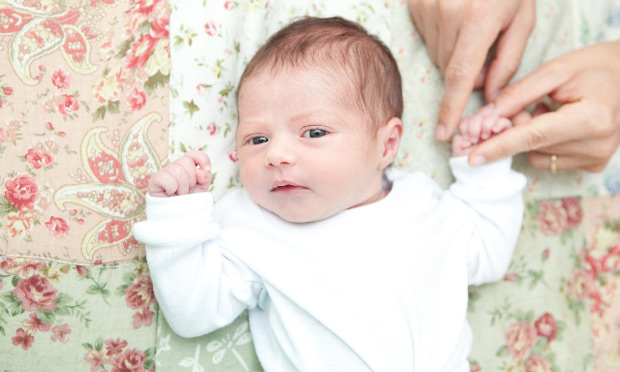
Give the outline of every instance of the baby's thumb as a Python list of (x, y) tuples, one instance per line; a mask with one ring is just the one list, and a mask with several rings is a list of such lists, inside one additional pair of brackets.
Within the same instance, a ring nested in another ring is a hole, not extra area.
[(196, 185), (195, 192), (209, 191), (208, 190), (210, 185), (212, 181), (212, 175), (210, 171), (202, 168), (197, 168), (196, 171)]

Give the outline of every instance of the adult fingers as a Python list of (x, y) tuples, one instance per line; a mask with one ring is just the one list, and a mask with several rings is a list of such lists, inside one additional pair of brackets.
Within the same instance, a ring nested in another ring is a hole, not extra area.
[(488, 73), (488, 65), (486, 64), (484, 65), (483, 65), (482, 69), (476, 77), (474, 81), (474, 88), (478, 89), (483, 87)]
[[(475, 156), (488, 162), (492, 162), (501, 158), (509, 157), (521, 152), (537, 150), (557, 143), (568, 142), (579, 138), (580, 134), (579, 128), (580, 124), (584, 122), (579, 112), (580, 108), (579, 104), (575, 104), (561, 107), (558, 111), (546, 113), (535, 117), (527, 124), (518, 125), (503, 132), (489, 139), (478, 146), (470, 155), (470, 162)], [(476, 162), (480, 165), (480, 159)]]
[(446, 1), (438, 1), (440, 28), (437, 30), (439, 35), (438, 44), (438, 65), (443, 75), (450, 60), (455, 47), (459, 31), (459, 27), (462, 22), (464, 3), (463, 5), (463, 0), (450, 0)]
[(429, 16), (427, 12), (429, 11), (424, 6), (425, 1), (417, 0), (409, 0), (408, 3), (410, 16), (415, 26), (418, 31), (423, 37), (425, 33), (424, 24), (423, 22), (425, 18)]
[(563, 158), (562, 167), (558, 169), (576, 168), (593, 172), (598, 172), (604, 169), (611, 158), (617, 151), (620, 143), (620, 139), (618, 135), (609, 135), (591, 133), (581, 138), (566, 142), (553, 144), (553, 145), (541, 148), (534, 152), (539, 154), (556, 155), (558, 159)]
[(502, 89), (493, 102), (495, 107), (495, 111), (498, 115), (506, 117), (511, 117), (523, 111), (525, 107), (532, 103), (553, 92), (559, 87), (566, 83), (572, 75), (568, 69), (558, 60), (553, 60), (544, 64), (536, 70), (522, 79)]
[(528, 161), (533, 168), (540, 170), (546, 170), (551, 171), (551, 159), (552, 155), (556, 155), (556, 170), (577, 169), (585, 170), (591, 172), (600, 172), (606, 167), (607, 161), (591, 157), (586, 155), (569, 152), (560, 153), (556, 152), (540, 151), (536, 151), (528, 153)]
[(421, 21), (423, 25), (423, 36), (429, 55), (431, 59), (434, 64), (439, 66), (439, 57), (438, 59), (439, 51), (439, 27), (433, 19), (429, 17)]
[(487, 52), (499, 30), (499, 26), (489, 25), (481, 25), (471, 22), (463, 25), (456, 42), (455, 49), (445, 71), (444, 78), (445, 88), (440, 107), (437, 126), (435, 135), (438, 140), (444, 140), (450, 137), (457, 125), (474, 86), (474, 83), (484, 64)]
[(524, 1), (523, 5), (507, 29), (503, 32), (498, 41), (495, 57), (490, 65), (485, 86), (485, 95), (488, 101), (491, 101), (499, 95), (500, 89), (504, 87), (516, 72), (519, 66), (530, 34), (534, 27), (536, 17), (534, 4), (530, 1)]
[(418, 0), (408, 0), (410, 15), (417, 30), (427, 47), (427, 51), (433, 63), (438, 64), (438, 41), (439, 37), (438, 12), (437, 6), (438, 1)]
[(525, 110), (524, 110), (512, 117), (511, 121), (514, 127), (526, 124), (528, 124), (532, 118), (532, 114)]
[(443, 76), (452, 55), (452, 53), (457, 36), (457, 31), (453, 29), (444, 29), (439, 29), (439, 37), (437, 41), (437, 48), (436, 63), (440, 70)]

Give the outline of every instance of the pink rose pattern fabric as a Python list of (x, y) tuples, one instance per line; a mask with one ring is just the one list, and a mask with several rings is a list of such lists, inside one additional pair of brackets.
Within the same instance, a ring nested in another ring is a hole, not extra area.
[(0, 231), (0, 254), (45, 257), (81, 264), (127, 262), (144, 256), (143, 248), (131, 236), (132, 224), (143, 217), (144, 197), (149, 175), (160, 168), (162, 159), (167, 153), (167, 133), (169, 110), (169, 8), (167, 0), (32, 1), (18, 0), (0, 4), (0, 52), (3, 68), (0, 77)]
[[(571, 367), (575, 370), (614, 371), (620, 367), (620, 330), (617, 326), (620, 312), (620, 266), (618, 258), (620, 251), (620, 194), (612, 197), (568, 198), (528, 202), (524, 223), (524, 229), (511, 265), (502, 283), (471, 289), (469, 319), (473, 326), (475, 342), (471, 360), (472, 371), (496, 370), (507, 371), (560, 371)], [(560, 354), (567, 349), (578, 353), (589, 340), (575, 337), (575, 329), (589, 327), (593, 342), (592, 353), (585, 353), (585, 358), (567, 363), (568, 356)], [(484, 337), (489, 328), (502, 333), (503, 337), (499, 347)], [(487, 315), (479, 311), (479, 299), (489, 295)], [(562, 265), (569, 268), (555, 277), (551, 272), (563, 261), (570, 263)], [(485, 348), (495, 349), (494, 358)], [(499, 359), (501, 367), (495, 366)]]
[(58, 368), (64, 368), (60, 361), (71, 360), (76, 370), (105, 371), (154, 371), (155, 347), (154, 343), (157, 307), (146, 263), (140, 260), (125, 266), (92, 265), (88, 266), (75, 265), (30, 258), (5, 257), (0, 260), (0, 358), (3, 362), (3, 370), (11, 371), (28, 370), (55, 370), (54, 361), (59, 360)]

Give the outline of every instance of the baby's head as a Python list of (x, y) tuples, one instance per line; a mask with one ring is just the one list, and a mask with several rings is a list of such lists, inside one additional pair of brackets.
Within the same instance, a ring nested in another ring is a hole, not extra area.
[(401, 117), (403, 109), (401, 78), (397, 65), (389, 49), (377, 37), (370, 35), (358, 24), (338, 17), (328, 18), (311, 18), (302, 19), (290, 24), (272, 36), (267, 42), (254, 56), (246, 67), (240, 80), (237, 93), (239, 98), (244, 94), (245, 82), (262, 73), (274, 79), (284, 73), (296, 73), (302, 71), (310, 71), (320, 74), (329, 84), (323, 87), (326, 93), (334, 94), (334, 98), (341, 99), (344, 108), (357, 111), (363, 114), (371, 130), (375, 130), (381, 125), (393, 117)]
[(388, 192), (381, 187), (382, 172), (395, 158), (402, 130), (402, 96), (400, 75), (395, 61), (388, 48), (358, 25), (340, 18), (307, 18), (291, 24), (272, 36), (247, 65), (240, 82), (238, 92), (239, 123), (236, 134), (241, 180), (251, 197), (261, 206), (292, 222), (309, 222), (325, 219), (350, 208), (380, 200)]

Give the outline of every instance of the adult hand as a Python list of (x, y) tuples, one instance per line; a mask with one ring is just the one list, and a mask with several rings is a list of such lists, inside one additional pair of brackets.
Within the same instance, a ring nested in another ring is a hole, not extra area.
[(579, 169), (594, 172), (602, 171), (620, 144), (620, 41), (598, 44), (569, 53), (547, 62), (531, 74), (504, 89), (493, 103), (495, 113), (501, 116), (512, 117), (523, 111), (526, 106), (537, 101), (547, 95), (553, 100), (561, 104), (558, 110), (541, 114), (524, 120), (514, 120), (515, 127), (504, 132), (480, 145), (470, 153), (469, 161), (473, 165), (492, 161), (527, 151), (530, 164), (536, 169), (550, 170), (550, 156), (557, 155), (556, 165), (558, 170), (567, 169)]
[[(535, 0), (409, 0), (409, 9), (415, 24), (425, 41), (433, 62), (438, 65), (445, 80), (445, 88), (440, 107), (437, 128), (435, 134), (438, 140), (447, 140), (458, 124), (464, 109), (474, 87), (481, 87), (484, 81), (485, 95), (488, 101), (492, 100), (507, 83), (517, 70), (530, 33), (535, 25)], [(485, 64), (489, 50), (497, 39), (496, 56), (486, 69)]]

